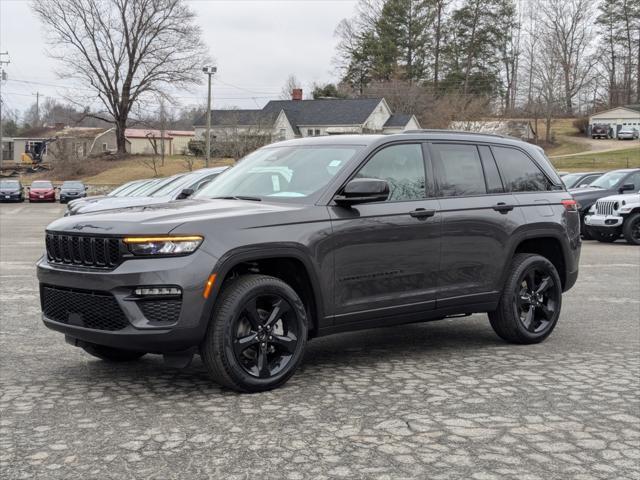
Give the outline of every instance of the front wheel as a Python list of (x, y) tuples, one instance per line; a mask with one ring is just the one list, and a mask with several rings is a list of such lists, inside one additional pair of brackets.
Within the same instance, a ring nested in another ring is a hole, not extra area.
[(559, 276), (553, 264), (547, 258), (534, 254), (516, 254), (513, 259), (497, 309), (489, 314), (490, 323), (497, 335), (509, 342), (523, 344), (531, 344), (538, 343), (547, 338), (556, 326), (560, 313), (562, 297), (562, 288)]
[(640, 213), (635, 213), (626, 218), (623, 227), (623, 233), (625, 238), (627, 242), (633, 245), (640, 245)]
[(273, 389), (285, 383), (294, 373), (301, 361), (305, 350), (308, 332), (306, 310), (299, 296), (288, 284), (277, 278), (264, 275), (243, 275), (225, 286), (216, 302), (209, 328), (201, 347), (201, 355), (204, 363), (213, 379), (220, 384), (240, 392), (257, 392)]

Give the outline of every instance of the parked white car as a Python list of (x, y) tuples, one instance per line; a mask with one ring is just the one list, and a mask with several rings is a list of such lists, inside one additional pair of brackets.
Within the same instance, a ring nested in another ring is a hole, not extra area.
[(593, 238), (602, 242), (613, 242), (623, 235), (628, 243), (636, 245), (640, 245), (640, 192), (634, 194), (616, 195), (605, 197), (598, 200), (589, 210), (584, 219), (585, 226)]

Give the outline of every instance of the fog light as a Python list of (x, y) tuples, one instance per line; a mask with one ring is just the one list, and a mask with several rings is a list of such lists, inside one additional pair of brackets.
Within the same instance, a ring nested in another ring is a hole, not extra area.
[(139, 287), (134, 290), (134, 294), (137, 296), (181, 296), (182, 292), (180, 287)]

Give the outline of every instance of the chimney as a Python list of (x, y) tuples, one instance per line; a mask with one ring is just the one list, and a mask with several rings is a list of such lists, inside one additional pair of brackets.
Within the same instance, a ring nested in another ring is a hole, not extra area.
[(301, 101), (303, 98), (303, 90), (300, 88), (294, 88), (292, 91), (292, 100), (297, 101)]

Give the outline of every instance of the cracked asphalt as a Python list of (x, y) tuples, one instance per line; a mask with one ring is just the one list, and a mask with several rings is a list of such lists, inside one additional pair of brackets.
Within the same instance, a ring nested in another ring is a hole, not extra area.
[(106, 364), (65, 343), (62, 336), (45, 328), (41, 323), (34, 263), (43, 250), (43, 227), (64, 210), (60, 205), (0, 205), (0, 477), (4, 479), (336, 479), (577, 479), (640, 479), (640, 248), (619, 242), (612, 245), (584, 242), (579, 282), (564, 298), (563, 311), (557, 329), (545, 343), (532, 346), (506, 345), (493, 333), (485, 315), (338, 335), (312, 341), (300, 371), (281, 390), (245, 396), (222, 389), (208, 380), (199, 358), (186, 370), (168, 369), (159, 357), (150, 355), (130, 365)]

